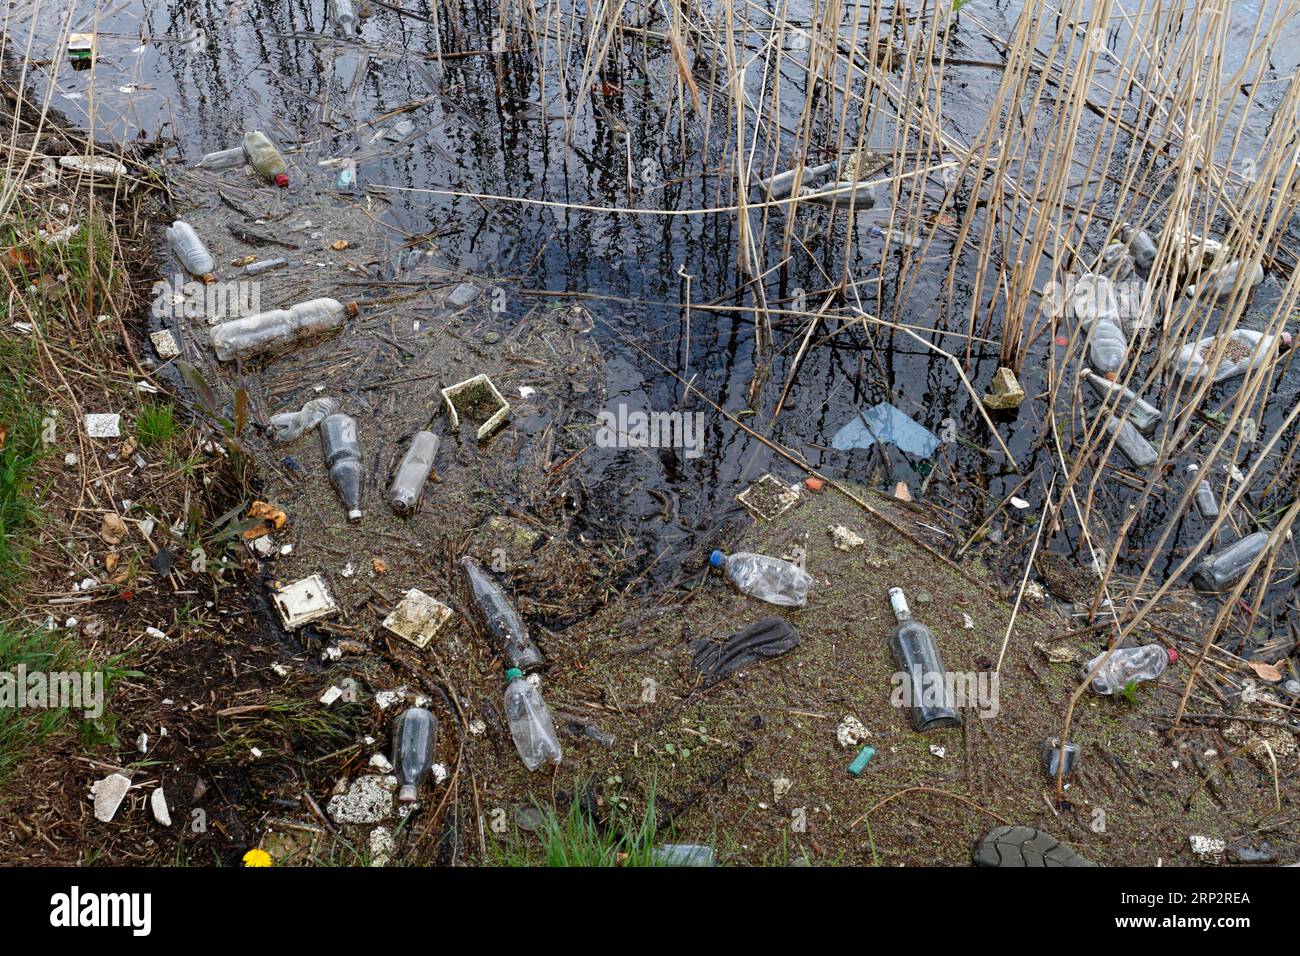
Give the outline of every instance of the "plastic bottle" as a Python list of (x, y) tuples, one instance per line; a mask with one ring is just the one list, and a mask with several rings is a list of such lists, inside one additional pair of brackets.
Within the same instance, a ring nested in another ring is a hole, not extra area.
[[(1061, 746), (1059, 736), (1046, 739), (1041, 748), (1040, 754), (1043, 766), (1050, 780), (1056, 778), (1061, 765)], [(1080, 755), (1080, 749), (1078, 744), (1071, 742), (1067, 742), (1064, 749), (1065, 759), (1065, 767), (1063, 777), (1067, 778), (1071, 776)]]
[[(1217, 517), (1219, 513), (1218, 501), (1208, 481), (1200, 478), (1197, 485), (1194, 498), (1196, 508), (1201, 517), (1210, 520)], [(1187, 472), (1193, 481), (1197, 481), (1199, 474), (1199, 466), (1194, 463), (1187, 465)]]
[(1121, 240), (1127, 244), (1132, 255), (1136, 269), (1144, 278), (1149, 276), (1158, 251), (1156, 244), (1148, 232), (1135, 227), (1128, 223), (1123, 223), (1119, 233)]
[(1109, 375), (1117, 375), (1123, 366), (1127, 351), (1127, 341), (1118, 322), (1107, 319), (1098, 319), (1093, 325), (1090, 332), (1089, 351), (1090, 360), (1097, 370)]
[(836, 181), (817, 187), (805, 187), (801, 192), (801, 201), (810, 202), (825, 206), (835, 206), (847, 209), (851, 204), (855, 210), (867, 210), (874, 207), (876, 200), (874, 188), (871, 184), (848, 181)]
[(411, 707), (399, 715), (394, 726), (392, 760), (399, 782), (398, 800), (405, 803), (415, 802), (418, 797), (418, 788), (431, 768), (438, 730), (438, 723), (432, 713), (425, 708)]
[(415, 435), (395, 474), (388, 493), (388, 499), (391, 507), (398, 515), (408, 515), (413, 512), (434, 461), (439, 445), (438, 435), (423, 429)]
[(330, 19), (336, 34), (345, 37), (351, 37), (355, 35), (356, 27), (356, 18), (351, 0), (330, 0)]
[(335, 187), (342, 191), (350, 191), (356, 186), (356, 162), (351, 159), (347, 159), (343, 164), (335, 180)]
[(278, 413), (270, 417), (269, 426), (273, 441), (282, 443), (294, 441), (311, 428), (315, 428), (327, 417), (337, 411), (337, 401), (328, 397), (321, 397), (307, 401), (300, 411)]
[(267, 136), (261, 130), (250, 130), (244, 135), (243, 146), (249, 162), (264, 178), (275, 183), (279, 188), (286, 188), (289, 182), (285, 160), (279, 151)]
[(472, 597), (485, 625), (496, 642), (509, 667), (522, 670), (535, 669), (543, 664), (543, 656), (504, 591), (472, 557), (465, 556), (460, 561), (470, 587)]
[(1121, 281), (1130, 277), (1134, 273), (1135, 264), (1127, 246), (1122, 242), (1114, 242), (1107, 246), (1101, 257), (1103, 267), (1108, 275), (1116, 281)]
[(257, 275), (275, 268), (286, 266), (288, 262), (286, 258), (277, 256), (269, 259), (261, 260), (251, 263), (243, 267), (242, 270), (245, 274), (252, 275)]
[(1185, 297), (1194, 298), (1199, 294), (1206, 295), (1212, 299), (1231, 295), (1240, 282), (1248, 292), (1264, 279), (1264, 269), (1259, 263), (1250, 268), (1243, 260), (1237, 259), (1228, 262), (1213, 265), (1205, 274), (1198, 276), (1196, 282), (1188, 285), (1184, 291)]
[(891, 587), (888, 593), (897, 624), (892, 633), (890, 644), (897, 665), (907, 679), (908, 702), (913, 728), (918, 734), (940, 728), (961, 726), (962, 719), (949, 694), (947, 673), (930, 629), (913, 618), (902, 588)]
[[(1151, 644), (1138, 647), (1123, 647), (1115, 649), (1093, 677), (1091, 683), (1092, 689), (1099, 694), (1111, 695), (1126, 688), (1130, 683), (1156, 679), (1172, 664), (1176, 662), (1178, 656), (1176, 651), (1157, 644)], [(1083, 666), (1083, 676), (1091, 672), (1105, 655), (1105, 651)]]
[(654, 848), (652, 858), (654, 865), (664, 867), (716, 867), (716, 852), (711, 846), (696, 844), (665, 844)]
[(1269, 532), (1257, 531), (1244, 537), (1217, 553), (1208, 555), (1201, 561), (1193, 575), (1193, 584), (1200, 590), (1214, 592), (1225, 590), (1239, 581), (1268, 544), (1270, 537)]
[[(1217, 384), (1245, 374), (1254, 367), (1267, 363), (1278, 348), (1289, 349), (1293, 343), (1290, 333), (1283, 332), (1279, 335), (1267, 335), (1259, 331), (1247, 329), (1235, 329), (1228, 338), (1242, 349), (1251, 349), (1250, 354), (1236, 359), (1231, 358), (1228, 351), (1233, 345), (1226, 346), (1222, 357), (1212, 374), (1212, 381)], [(1215, 352), (1219, 336), (1212, 336), (1184, 346), (1179, 352), (1176, 359), (1181, 374), (1188, 378), (1199, 379), (1211, 373), (1208, 360)]]
[(724, 569), (727, 576), (741, 592), (769, 603), (785, 606), (803, 606), (814, 581), (807, 572), (792, 563), (763, 555), (741, 552), (728, 556), (716, 549), (710, 556), (710, 566)]
[(232, 168), (244, 165), (248, 161), (242, 145), (234, 148), (208, 153), (197, 163), (195, 168), (214, 169), (223, 169)]
[[(1149, 436), (1163, 418), (1163, 411), (1147, 402), (1130, 389), (1098, 374), (1090, 368), (1084, 367), (1081, 371), (1081, 375), (1099, 397), (1105, 400), (1115, 401), (1117, 414), (1122, 415), (1141, 433)], [(1111, 398), (1116, 394), (1120, 395), (1118, 399)]]
[(507, 686), (504, 699), (505, 713), (516, 748), (525, 766), (531, 771), (536, 771), (548, 762), (559, 764), (562, 759), (562, 751), (556, 735), (550, 713), (538, 690), (526, 679), (519, 668), (510, 668), (506, 673)]
[(202, 240), (190, 224), (182, 220), (175, 220), (165, 232), (170, 247), (180, 260), (186, 270), (206, 283), (211, 283), (214, 279), (215, 262)]
[(1107, 432), (1116, 435), (1115, 445), (1135, 468), (1148, 468), (1155, 464), (1158, 458), (1157, 452), (1149, 442), (1127, 421), (1109, 415), (1105, 427)]
[(361, 461), (355, 421), (346, 414), (334, 413), (321, 420), (320, 431), (325, 462), (332, 483), (348, 510), (348, 521), (357, 521), (363, 516), (360, 508), (361, 488)]
[(340, 327), (345, 318), (354, 317), (359, 313), (355, 302), (344, 305), (331, 298), (320, 298), (297, 304), (288, 309), (279, 309), (256, 314), (214, 326), (211, 331), (211, 337), (218, 360), (225, 362), (238, 358), (245, 359), (263, 352), (291, 344)]
[[(796, 168), (772, 176), (757, 183), (757, 190), (771, 200), (785, 199), (791, 197), (798, 172)], [(832, 162), (812, 167), (804, 167), (799, 183), (805, 187), (831, 174), (836, 167), (836, 163)]]

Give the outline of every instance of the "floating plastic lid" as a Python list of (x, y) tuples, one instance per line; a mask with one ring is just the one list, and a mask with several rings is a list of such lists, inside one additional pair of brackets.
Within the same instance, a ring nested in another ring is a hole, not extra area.
[(709, 562), (712, 567), (721, 567), (725, 560), (725, 554), (720, 550), (715, 550), (710, 554)]

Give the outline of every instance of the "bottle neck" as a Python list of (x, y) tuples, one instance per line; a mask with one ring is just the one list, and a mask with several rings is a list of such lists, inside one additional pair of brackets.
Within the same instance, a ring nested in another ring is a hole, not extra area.
[(894, 587), (889, 590), (890, 601), (896, 620), (900, 623), (912, 620), (912, 615), (904, 594), (901, 588)]

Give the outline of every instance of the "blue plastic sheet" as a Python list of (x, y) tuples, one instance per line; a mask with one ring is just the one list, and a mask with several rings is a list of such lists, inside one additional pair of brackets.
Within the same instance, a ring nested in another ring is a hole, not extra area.
[(905, 452), (923, 458), (929, 458), (940, 443), (940, 439), (931, 431), (918, 423), (892, 404), (883, 402), (865, 411), (860, 411), (858, 416), (838, 430), (832, 440), (832, 447), (839, 450), (862, 449), (869, 448), (878, 438), (882, 443), (892, 444)]

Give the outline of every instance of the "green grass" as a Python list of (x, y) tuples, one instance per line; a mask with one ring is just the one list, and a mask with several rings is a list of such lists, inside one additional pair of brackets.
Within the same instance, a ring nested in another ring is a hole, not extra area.
[[(641, 817), (625, 816), (609, 826), (602, 827), (576, 798), (570, 802), (567, 812), (561, 817), (552, 807), (537, 806), (543, 817), (542, 826), (534, 833), (522, 833), (514, 829), (502, 840), (495, 839), (489, 847), (489, 864), (507, 867), (611, 867), (615, 866), (646, 867), (656, 865), (653, 855), (656, 842), (655, 800), (652, 788)], [(582, 792), (580, 787), (574, 787), (574, 793)]]
[(139, 410), (136, 420), (136, 434), (140, 444), (146, 447), (164, 447), (170, 442), (178, 430), (173, 407), (169, 402), (157, 403), (147, 402)]
[[(0, 672), (16, 675), (17, 669), (23, 665), (28, 672), (41, 671), (71, 671), (83, 669), (77, 658), (74, 645), (58, 631), (50, 631), (43, 628), (0, 625)], [(4, 779), (30, 749), (40, 744), (65, 725), (69, 711), (65, 708), (16, 709), (0, 707), (0, 782)]]
[(27, 554), (24, 545), (27, 530), (39, 513), (31, 496), (35, 467), (46, 449), (41, 440), (42, 418), (40, 411), (32, 406), (25, 387), (28, 358), (22, 348), (8, 347), (0, 355), (0, 424), (6, 432), (0, 453), (0, 590), (7, 590), (16, 580), (26, 565)]

